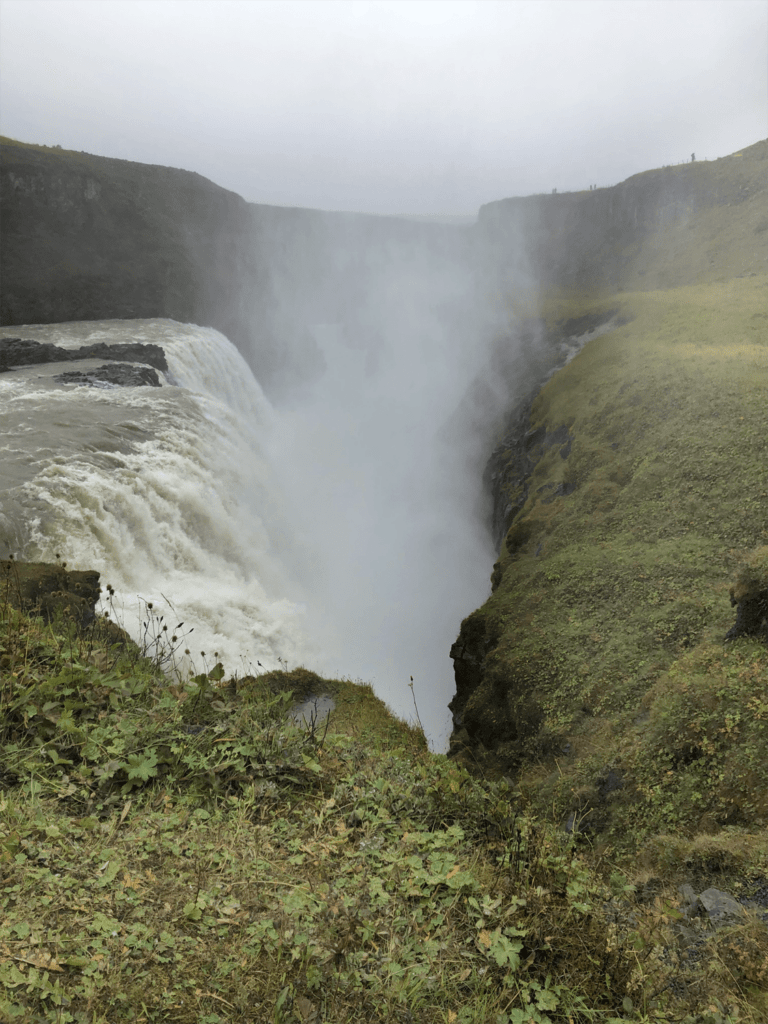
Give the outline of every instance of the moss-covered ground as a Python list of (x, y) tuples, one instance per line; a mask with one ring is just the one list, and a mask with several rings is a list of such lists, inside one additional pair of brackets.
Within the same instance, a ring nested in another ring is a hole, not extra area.
[[(395, 719), (368, 686), (321, 678), (304, 669), (231, 679), (218, 664), (185, 679), (164, 675), (176, 644), (150, 615), (143, 653), (112, 629), (75, 627), (26, 616), (7, 599), (14, 580), (9, 569), (0, 606), (0, 1017), (9, 1022), (228, 1022), (413, 1022), (527, 1024), (676, 1020), (709, 1024), (760, 1020), (749, 984), (761, 938), (756, 931), (736, 984), (727, 934), (712, 941), (693, 974), (669, 953), (672, 902), (661, 891), (652, 902), (636, 903), (632, 880), (621, 870), (598, 870), (574, 838), (521, 812), (521, 797), (504, 782), (479, 782), (443, 756), (430, 754), (419, 729)], [(294, 699), (323, 691), (337, 703), (330, 720), (293, 723), (288, 713)]]
[[(494, 645), (469, 711), (498, 723), (486, 770), (515, 777), (538, 811), (563, 821), (575, 815), (609, 849), (629, 855), (668, 832), (684, 837), (721, 832), (754, 834), (764, 848), (768, 816), (768, 649), (756, 637), (722, 642), (735, 617), (728, 595), (741, 564), (768, 539), (768, 278), (755, 276), (719, 283), (609, 296), (602, 302), (631, 320), (619, 329), (594, 340), (544, 387), (533, 406), (530, 427), (568, 428), (569, 443), (545, 449), (534, 471), (527, 503), (512, 526), (500, 556), (501, 583), (475, 619)], [(553, 316), (562, 316), (570, 300), (562, 297), (552, 303)]]

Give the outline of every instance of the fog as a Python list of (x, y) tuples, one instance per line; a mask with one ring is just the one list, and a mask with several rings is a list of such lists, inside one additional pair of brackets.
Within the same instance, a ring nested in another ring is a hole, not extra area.
[(21, 140), (197, 171), (254, 202), (379, 213), (473, 215), (482, 203), (513, 195), (614, 184), (649, 167), (726, 155), (765, 136), (768, 119), (768, 4), (763, 0), (482, 0), (311, 0), (237, 0), (107, 0), (2, 0), (0, 7), (0, 132)]
[[(503, 382), (490, 373), (494, 347), (503, 334), (502, 321), (477, 286), (468, 239), (458, 231), (455, 248), (445, 247), (443, 236), (368, 241), (366, 270), (340, 320), (310, 325), (325, 365), (313, 381), (278, 401), (271, 455), (287, 499), (287, 516), (299, 556), (290, 567), (305, 596), (307, 627), (321, 653), (317, 667), (328, 673), (366, 680), (404, 718), (415, 716), (409, 684), (412, 676), (419, 712), (432, 745), (444, 750), (449, 729), (447, 705), (455, 690), (449, 653), (462, 619), (488, 597), (494, 557), (482, 487), (482, 473), (494, 424), (522, 379)], [(482, 417), (463, 418), (462, 402), (471, 386), (484, 377), (489, 383)], [(349, 255), (332, 246), (328, 260), (346, 266)], [(291, 295), (294, 308), (301, 303), (301, 295)]]

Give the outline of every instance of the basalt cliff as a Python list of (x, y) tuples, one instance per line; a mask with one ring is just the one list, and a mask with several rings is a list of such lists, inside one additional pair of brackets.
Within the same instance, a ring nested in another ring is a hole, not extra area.
[(322, 357), (308, 329), (308, 323), (355, 320), (378, 268), (394, 249), (431, 262), (463, 259), (468, 234), (460, 229), (390, 218), (251, 204), (194, 172), (3, 140), (0, 149), (0, 203), (2, 207), (0, 326), (85, 320), (163, 317), (217, 328), (237, 346), (267, 391), (278, 394), (322, 372)]

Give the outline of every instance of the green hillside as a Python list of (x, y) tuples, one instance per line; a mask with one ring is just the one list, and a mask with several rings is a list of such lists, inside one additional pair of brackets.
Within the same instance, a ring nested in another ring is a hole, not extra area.
[[(304, 669), (230, 679), (217, 664), (186, 679), (165, 676), (184, 637), (169, 637), (149, 608), (143, 655), (107, 617), (81, 629), (57, 616), (50, 622), (18, 610), (17, 569), (5, 562), (0, 593), (0, 867), (0, 1017), (10, 1022), (364, 1022), (543, 1024), (683, 1021), (706, 1024), (762, 1020), (765, 929), (754, 919), (711, 937), (694, 963), (682, 965), (676, 955), (673, 897), (660, 886), (650, 899), (628, 871), (524, 810), (522, 796), (503, 781), (479, 781), (443, 756), (430, 754), (419, 729), (395, 720), (368, 686), (321, 678)], [(336, 705), (329, 722), (311, 714), (297, 725), (287, 715), (294, 698), (330, 694)]]
[[(677, 174), (695, 176), (700, 199), (660, 226), (611, 238), (611, 287), (595, 272), (588, 288), (510, 289), (501, 300), (549, 326), (615, 309), (623, 325), (591, 342), (537, 394), (527, 425), (532, 466), (523, 504), (503, 542), (490, 600), (463, 622), (459, 641), (472, 667), (452, 704), (457, 720), (450, 757), (429, 753), (419, 728), (396, 720), (366, 685), (320, 678), (305, 668), (237, 678), (211, 661), (188, 677), (172, 671), (183, 637), (170, 637), (150, 611), (141, 649), (103, 619), (82, 628), (63, 616), (60, 601), (22, 611), (17, 567), (4, 562), (0, 577), (0, 1019), (11, 1022), (273, 1024), (764, 1024), (768, 1016), (768, 934), (759, 906), (715, 929), (706, 915), (686, 911), (683, 883), (696, 893), (712, 888), (764, 906), (768, 883), (768, 650), (757, 636), (723, 640), (736, 619), (729, 589), (765, 585), (768, 557), (768, 142), (723, 161), (638, 175), (643, 189)], [(324, 693), (336, 700), (330, 720), (291, 721), (292, 701)]]
[[(483, 745), (469, 754), (495, 774), (524, 775), (524, 789), (540, 807), (562, 818), (577, 812), (626, 851), (657, 831), (713, 829), (727, 824), (763, 828), (768, 810), (768, 736), (759, 709), (765, 701), (768, 654), (757, 638), (722, 644), (734, 617), (728, 593), (740, 566), (757, 546), (768, 544), (768, 357), (767, 278), (756, 278), (609, 297), (632, 322), (593, 341), (543, 388), (532, 408), (531, 429), (567, 429), (567, 443), (543, 449), (529, 485), (529, 498), (503, 543), (494, 595), (463, 627), (490, 642), (481, 685), (460, 709), (468, 732), (480, 734)], [(598, 800), (599, 778), (609, 771), (620, 772), (624, 783), (608, 803)]]
[[(672, 219), (659, 206), (660, 225), (613, 249), (621, 277), (609, 289), (595, 269), (591, 291), (507, 292), (510, 308), (543, 317), (551, 329), (571, 318), (616, 309), (622, 326), (593, 340), (540, 390), (525, 426), (532, 469), (525, 481), (510, 471), (500, 501), (519, 508), (502, 543), (491, 599), (464, 621), (459, 639), (452, 755), (479, 777), (514, 779), (528, 811), (578, 837), (593, 864), (622, 864), (637, 884), (713, 884), (734, 894), (765, 883), (768, 834), (768, 628), (724, 642), (737, 614), (730, 601), (749, 582), (766, 607), (768, 574), (768, 141), (724, 160), (666, 171), (698, 176), (699, 198)], [(522, 437), (513, 434), (499, 443), (496, 465), (513, 464)], [(768, 980), (764, 972), (751, 980), (764, 1001)]]

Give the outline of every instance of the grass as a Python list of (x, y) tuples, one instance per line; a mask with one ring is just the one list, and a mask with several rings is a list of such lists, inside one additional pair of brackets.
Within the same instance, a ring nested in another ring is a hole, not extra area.
[[(768, 722), (768, 649), (755, 637), (722, 642), (735, 617), (728, 595), (768, 540), (768, 441), (765, 398), (768, 388), (765, 276), (592, 299), (593, 308), (617, 306), (630, 322), (592, 342), (544, 387), (532, 407), (531, 428), (567, 426), (571, 448), (541, 447), (525, 506), (511, 527), (500, 555), (495, 593), (462, 625), (464, 635), (488, 644), (479, 684), (459, 710), (470, 733), (482, 734), (485, 746), (465, 747), (459, 758), (481, 776), (514, 779), (529, 814), (575, 828), (591, 850), (590, 863), (613, 862), (640, 888), (646, 883), (716, 885), (737, 893), (765, 878), (768, 861)], [(735, 940), (723, 963), (758, 940), (762, 951), (746, 975), (733, 974), (733, 988), (744, 985), (758, 1021), (768, 1014), (768, 977), (756, 966), (766, 958), (766, 928), (758, 926), (751, 939)], [(583, 307), (553, 295), (549, 317), (558, 318)], [(662, 919), (674, 908), (668, 897), (658, 906)]]
[[(0, 1017), (10, 1022), (340, 1022), (407, 1021), (512, 1024), (683, 1020), (711, 1024), (752, 1020), (746, 982), (736, 990), (721, 980), (702, 994), (690, 983), (691, 971), (661, 954), (670, 947), (669, 900), (639, 905), (627, 875), (601, 867), (569, 836), (522, 813), (520, 795), (504, 781), (482, 783), (443, 756), (429, 753), (421, 729), (395, 719), (368, 686), (320, 678), (305, 668), (229, 679), (220, 665), (186, 680), (168, 678), (158, 669), (166, 650), (152, 636), (144, 637), (150, 659), (98, 623), (81, 631), (61, 619), (50, 624), (17, 610), (9, 599), (11, 571), (0, 604), (1, 712), (0, 805)], [(287, 713), (295, 697), (332, 692), (337, 707), (327, 728), (295, 726)], [(744, 972), (755, 971), (754, 956), (732, 949)], [(709, 942), (711, 962), (726, 964), (725, 947)]]
[[(368, 686), (321, 678), (305, 668), (237, 678), (218, 663), (186, 678), (173, 673), (173, 644), (150, 610), (139, 648), (102, 620), (84, 631), (17, 611), (10, 570), (0, 594), (0, 1019), (26, 1022), (407, 1022), (478, 1024), (763, 1024), (768, 1017), (768, 938), (757, 917), (684, 944), (677, 883), (717, 884), (746, 895), (765, 880), (768, 861), (767, 648), (749, 637), (722, 644), (734, 616), (728, 592), (754, 550), (768, 543), (768, 461), (765, 407), (768, 379), (763, 152), (759, 145), (735, 174), (736, 158), (673, 173), (709, 176), (718, 199), (625, 252), (624, 290), (611, 294), (502, 295), (520, 315), (543, 316), (548, 326), (614, 308), (627, 323), (592, 342), (543, 389), (533, 406), (531, 427), (568, 428), (570, 445), (541, 449), (525, 505), (502, 548), (493, 597), (464, 623), (463, 632), (488, 648), (479, 683), (461, 711), (485, 741), (465, 750), (466, 764), (428, 753), (421, 730), (394, 718)], [(293, 701), (324, 691), (337, 703), (330, 723), (296, 726), (288, 714)]]
[[(564, 458), (558, 445), (544, 451), (533, 473), (528, 501), (510, 530), (500, 558), (500, 585), (474, 620), (493, 642), (481, 684), (466, 708), (468, 719), (496, 716), (498, 736), (514, 737), (496, 746), (497, 772), (523, 770), (522, 788), (544, 806), (566, 815), (571, 798), (609, 765), (622, 772), (627, 784), (610, 813), (610, 829), (636, 847), (644, 834), (674, 826), (694, 830), (709, 820), (765, 828), (768, 779), (761, 705), (768, 663), (765, 646), (745, 638), (725, 647), (721, 641), (734, 619), (728, 592), (739, 566), (768, 536), (768, 437), (765, 430), (765, 395), (768, 388), (768, 337), (763, 327), (766, 278), (749, 278), (727, 283), (610, 297), (632, 322), (593, 341), (544, 387), (533, 406), (531, 427), (568, 427), (572, 447)], [(672, 803), (655, 795), (661, 777), (678, 796)], [(562, 483), (571, 493), (555, 497)]]

